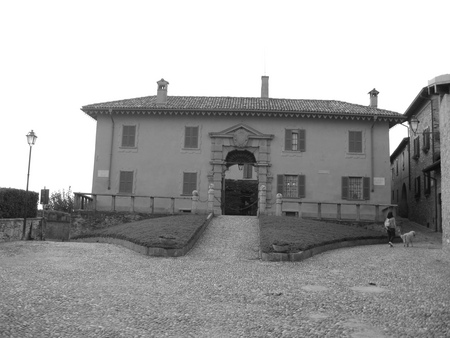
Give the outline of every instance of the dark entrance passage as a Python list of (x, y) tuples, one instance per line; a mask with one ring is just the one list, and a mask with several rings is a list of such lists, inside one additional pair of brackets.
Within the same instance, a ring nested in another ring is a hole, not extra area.
[(222, 214), (227, 215), (257, 215), (258, 201), (258, 185), (257, 174), (254, 169), (255, 159), (254, 154), (247, 150), (234, 150), (229, 152), (226, 158), (226, 169), (223, 174), (222, 207)]
[(225, 179), (224, 214), (227, 215), (247, 215), (256, 216), (258, 205), (258, 181), (254, 180), (243, 180)]

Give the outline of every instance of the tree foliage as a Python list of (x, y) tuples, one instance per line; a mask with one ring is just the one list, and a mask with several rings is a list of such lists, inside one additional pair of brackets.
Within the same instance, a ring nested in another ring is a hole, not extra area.
[(64, 211), (62, 212), (72, 213), (74, 209), (74, 198), (72, 190), (71, 192), (71, 188), (69, 185), (69, 188), (66, 192), (64, 189), (57, 192), (53, 192), (50, 197), (49, 199), (49, 203), (50, 209), (58, 211)]

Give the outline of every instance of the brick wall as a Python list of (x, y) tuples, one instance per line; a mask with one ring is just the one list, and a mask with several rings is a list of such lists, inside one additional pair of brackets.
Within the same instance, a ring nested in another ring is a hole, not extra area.
[(441, 161), (442, 183), (441, 190), (442, 188), (442, 215), (443, 237), (442, 244), (443, 242), (443, 250), (446, 255), (446, 257), (450, 259), (450, 94), (445, 94), (442, 99), (440, 110), (440, 127), (441, 149)]

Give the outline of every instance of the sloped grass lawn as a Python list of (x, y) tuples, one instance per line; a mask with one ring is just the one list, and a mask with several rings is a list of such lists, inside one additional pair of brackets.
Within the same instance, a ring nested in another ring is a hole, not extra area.
[[(125, 240), (140, 245), (148, 247), (175, 248), (181, 248), (185, 246), (206, 221), (207, 215), (193, 215), (180, 215), (149, 219), (135, 222), (127, 223), (103, 229), (93, 231), (88, 233), (73, 237), (72, 239), (79, 239), (91, 237), (107, 237)], [(170, 244), (164, 244), (160, 242), (159, 236), (169, 237), (173, 237), (174, 241)]]
[(364, 227), (353, 226), (312, 220), (302, 219), (291, 217), (260, 216), (260, 231), (261, 251), (267, 253), (274, 252), (272, 245), (274, 243), (285, 243), (289, 244), (289, 252), (295, 252), (302, 251), (325, 245), (343, 241), (363, 239), (371, 239), (386, 238), (386, 235), (379, 231), (365, 229)]

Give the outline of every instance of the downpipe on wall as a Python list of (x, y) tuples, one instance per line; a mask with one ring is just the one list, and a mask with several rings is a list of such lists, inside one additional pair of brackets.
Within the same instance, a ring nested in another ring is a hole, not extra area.
[(112, 127), (111, 135), (110, 154), (109, 170), (108, 177), (108, 190), (111, 190), (111, 172), (112, 168), (113, 152), (113, 146), (115, 127), (115, 123), (112, 116), (112, 109), (109, 110), (109, 111), (111, 115)]

